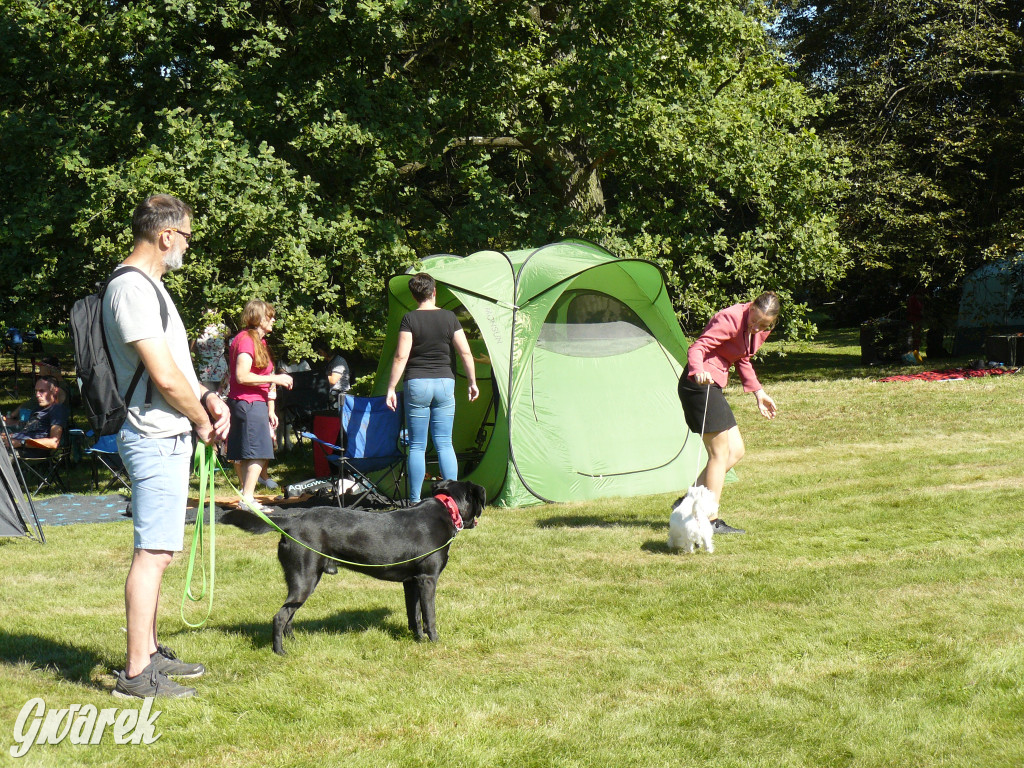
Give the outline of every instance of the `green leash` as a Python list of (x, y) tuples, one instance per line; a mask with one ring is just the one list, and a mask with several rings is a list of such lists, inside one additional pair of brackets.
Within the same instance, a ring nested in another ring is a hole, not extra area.
[[(199, 476), (199, 497), (194, 531), (181, 606), (181, 616), (184, 623), (190, 627), (197, 628), (205, 624), (212, 612), (215, 578), (215, 475), (214, 468), (217, 464), (216, 452), (215, 446), (198, 442), (195, 450), (193, 471)], [(198, 623), (191, 623), (185, 616), (185, 601), (200, 602), (207, 595), (207, 585), (205, 565), (202, 558), (205, 540), (204, 501), (208, 490), (209, 496), (208, 500), (210, 555), (210, 571), (208, 605), (206, 616)], [(198, 597), (193, 595), (192, 586), (197, 550), (200, 551), (200, 566), (202, 570), (202, 591)]]
[[(409, 559), (392, 563), (372, 564), (349, 561), (323, 553), (287, 533), (260, 509), (248, 505), (240, 492), (231, 482), (218, 460), (215, 447), (199, 443), (196, 447), (193, 470), (199, 477), (199, 500), (181, 607), (181, 618), (188, 627), (197, 628), (205, 624), (212, 612), (215, 577), (215, 470), (220, 467), (230, 488), (240, 497), (245, 508), (288, 539), (322, 557), (345, 565), (366, 568), (385, 568), (414, 562), (442, 550), (455, 540), (457, 533), (439, 547)], [(205, 539), (204, 531), (205, 527), (203, 510), (204, 500), (208, 503), (210, 552), (210, 573), (207, 615), (198, 623), (191, 623), (185, 616), (185, 601), (200, 602), (207, 594), (206, 570), (202, 558)], [(193, 595), (192, 586), (197, 552), (199, 550), (203, 589), (198, 596)]]
[[(402, 565), (422, 559), (440, 551), (456, 540), (454, 536), (439, 547), (414, 557), (396, 562), (383, 562), (379, 563), (365, 562), (354, 562), (330, 555), (315, 549), (297, 539), (277, 523), (272, 520), (260, 509), (248, 505), (241, 491), (228, 478), (215, 455), (213, 460), (224, 474), (224, 478), (233, 492), (237, 494), (242, 501), (242, 505), (248, 511), (252, 513), (284, 537), (290, 539), (301, 547), (304, 547), (315, 555), (339, 562), (343, 565), (357, 565), (361, 568), (389, 568), (393, 565)], [(455, 536), (459, 535), (458, 529)]]
[[(366, 568), (383, 568), (410, 563), (424, 558), (445, 548), (455, 540), (456, 536), (454, 535), (442, 545), (425, 553), (406, 560), (391, 563), (379, 564), (362, 563), (349, 561), (326, 554), (295, 538), (285, 531), (261, 510), (246, 503), (245, 498), (227, 477), (225, 471), (225, 478), (229, 486), (240, 498), (245, 509), (256, 515), (264, 522), (287, 538), (317, 555), (344, 565)], [(217, 462), (216, 456), (213, 461)]]

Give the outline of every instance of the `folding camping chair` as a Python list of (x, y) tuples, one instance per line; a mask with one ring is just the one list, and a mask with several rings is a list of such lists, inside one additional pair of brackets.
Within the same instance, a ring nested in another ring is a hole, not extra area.
[(119, 485), (126, 489), (130, 497), (131, 485), (126, 470), (118, 452), (116, 436), (112, 434), (99, 437), (93, 444), (85, 449), (83, 453), (91, 458), (92, 467), (93, 488), (98, 491), (100, 486), (99, 471), (101, 466), (107, 470), (111, 476), (103, 490), (103, 492), (113, 489)]
[(359, 506), (369, 499), (377, 504), (398, 505), (409, 496), (404, 486), (406, 458), (402, 443), (403, 418), (402, 393), (400, 393), (396, 411), (387, 408), (385, 397), (362, 397), (344, 395), (342, 399), (340, 445), (333, 444), (307, 432), (300, 434), (325, 450), (329, 462), (338, 475), (338, 500), (340, 506)]
[(331, 407), (329, 390), (330, 386), (323, 371), (309, 370), (290, 373), (294, 386), (290, 389), (278, 388), (276, 408), (280, 421), (278, 432), (279, 448), (282, 443), (286, 448), (290, 447), (289, 428), (299, 435), (305, 431), (313, 431), (313, 417), (316, 412), (326, 410)]
[(69, 492), (64, 476), (65, 470), (71, 465), (72, 441), (79, 438), (82, 434), (81, 430), (64, 428), (59, 445), (56, 449), (35, 448), (28, 446), (16, 449), (18, 453), (18, 458), (25, 470), (27, 484), (37, 484), (32, 496), (38, 495), (43, 488), (53, 486), (65, 493)]

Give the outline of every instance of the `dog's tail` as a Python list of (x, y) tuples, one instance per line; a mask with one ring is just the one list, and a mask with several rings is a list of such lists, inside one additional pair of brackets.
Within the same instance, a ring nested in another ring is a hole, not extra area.
[[(227, 511), (218, 518), (218, 522), (225, 523), (239, 528), (253, 534), (261, 534), (277, 530), (268, 523), (244, 507), (240, 507)], [(282, 521), (275, 520), (280, 526)], [(273, 516), (267, 516), (273, 518)]]

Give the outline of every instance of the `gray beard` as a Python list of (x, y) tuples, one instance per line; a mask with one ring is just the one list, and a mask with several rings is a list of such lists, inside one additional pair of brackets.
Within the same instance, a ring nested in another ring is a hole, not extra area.
[(183, 261), (183, 257), (184, 251), (175, 249), (169, 252), (164, 258), (163, 265), (168, 272), (181, 268)]

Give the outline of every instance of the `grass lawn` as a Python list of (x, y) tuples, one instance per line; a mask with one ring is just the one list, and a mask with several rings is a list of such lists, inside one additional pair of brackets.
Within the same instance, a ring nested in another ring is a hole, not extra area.
[(714, 556), (672, 554), (664, 546), (672, 495), (486, 512), (478, 528), (459, 535), (438, 589), (439, 644), (415, 644), (405, 626), (402, 587), (346, 572), (327, 577), (297, 616), (287, 658), (271, 653), (269, 622), (286, 595), (273, 536), (255, 537), (224, 525), (216, 528), (217, 574), (214, 613), (204, 629), (188, 629), (179, 617), (184, 558), (167, 571), (160, 621), (161, 638), (185, 658), (205, 661), (209, 669), (194, 700), (157, 702), (159, 740), (149, 745), (116, 745), (109, 731), (98, 746), (36, 745), (17, 762), (8, 755), (20, 710), (34, 696), (54, 708), (91, 704), (99, 708), (130, 705), (108, 694), (124, 658), (122, 587), (131, 552), (130, 522), (47, 528), (47, 545), (0, 539), (0, 764), (63, 766), (579, 766), (851, 767), (1024, 766), (1024, 591), (1024, 494), (1020, 432), (1024, 375), (943, 383), (874, 383), (882, 371), (860, 367), (855, 332), (839, 330), (757, 366), (781, 413), (773, 423), (758, 417), (752, 396), (729, 390), (749, 450), (723, 500), (723, 518), (750, 534), (717, 538)]

